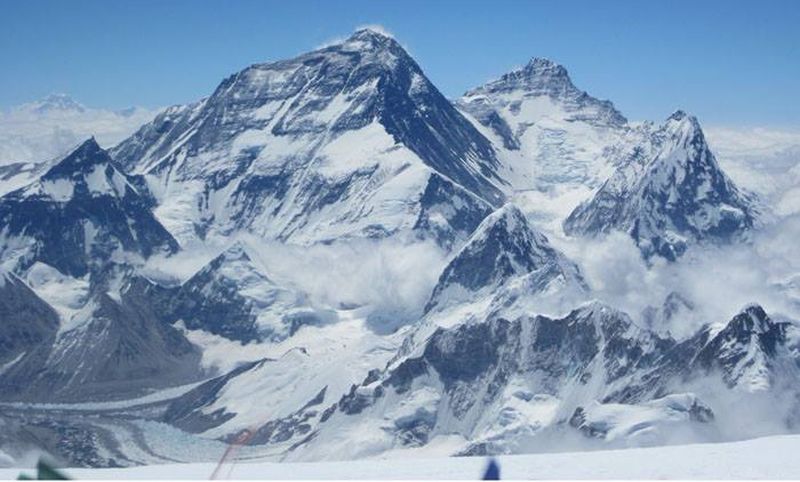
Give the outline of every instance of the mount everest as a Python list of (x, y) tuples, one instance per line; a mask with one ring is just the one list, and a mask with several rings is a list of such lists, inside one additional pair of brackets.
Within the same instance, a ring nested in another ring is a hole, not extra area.
[[(383, 33), (363, 28), (342, 42), (291, 59), (253, 65), (223, 80), (209, 97), (163, 110), (116, 146), (103, 150), (93, 137), (59, 160), (40, 159), (28, 182), (8, 188), (0, 199), (0, 382), (2, 407), (0, 449), (15, 458), (42, 449), (70, 465), (103, 467), (218, 459), (229, 443), (243, 439), (237, 458), (286, 461), (360, 458), (388, 454), (477, 455), (737, 439), (796, 431), (800, 373), (800, 294), (791, 280), (800, 275), (790, 248), (767, 250), (777, 227), (795, 220), (780, 217), (765, 200), (735, 184), (718, 163), (696, 117), (678, 110), (661, 124), (629, 122), (614, 106), (575, 87), (564, 67), (541, 57), (453, 100), (445, 99), (399, 42)], [(751, 284), (770, 287), (765, 299), (751, 298), (749, 288), (724, 277), (737, 267), (747, 270), (753, 252), (777, 279), (754, 279)], [(710, 259), (721, 263), (719, 297), (685, 289)], [(615, 284), (637, 272), (661, 284), (658, 292), (639, 294), (647, 280), (611, 297)], [(622, 263), (602, 243), (615, 243), (633, 254)], [(745, 404), (757, 425), (736, 425)], [(639, 311), (618, 300), (636, 295)], [(176, 454), (174, 441), (192, 450)]]

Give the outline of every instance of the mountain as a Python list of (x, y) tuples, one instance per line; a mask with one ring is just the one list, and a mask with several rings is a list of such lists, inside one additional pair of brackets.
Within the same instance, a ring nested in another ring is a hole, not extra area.
[(51, 94), (40, 100), (18, 107), (16, 110), (42, 115), (58, 112), (59, 113), (82, 113), (86, 112), (86, 107), (71, 98), (69, 95), (61, 93), (62, 94)]
[(708, 146), (697, 119), (681, 111), (676, 111), (662, 126), (655, 128), (646, 124), (642, 129), (642, 142), (623, 148), (619, 169), (600, 188), (592, 198), (578, 206), (563, 223), (565, 232), (572, 235), (594, 235), (615, 230), (625, 231), (631, 235), (646, 257), (658, 255), (672, 261), (683, 254), (690, 244), (697, 242), (725, 242), (738, 238), (753, 227), (758, 213), (754, 200), (739, 190), (720, 168)]
[(65, 274), (80, 277), (91, 271), (101, 270), (111, 261), (120, 262), (145, 258), (157, 253), (171, 253), (178, 249), (177, 243), (155, 218), (150, 210), (150, 200), (134, 186), (135, 180), (122, 172), (106, 151), (100, 148), (94, 139), (89, 139), (29, 185), (0, 197), (0, 223), (4, 226), (3, 241), (0, 250), (4, 264), (13, 269), (26, 269), (37, 261), (47, 263)]
[(705, 327), (692, 337), (678, 345), (668, 357), (675, 369), (679, 370), (688, 364), (689, 370), (701, 373), (708, 372), (719, 374), (727, 386), (748, 391), (768, 391), (774, 387), (794, 384), (800, 375), (797, 364), (798, 346), (800, 333), (793, 323), (775, 320), (768, 316), (761, 306), (751, 305), (735, 316), (726, 325)]
[[(792, 245), (780, 239), (753, 246), (760, 266), (742, 284), (753, 288), (770, 312), (753, 303), (731, 318), (712, 310), (741, 301), (742, 282), (689, 290), (700, 263), (688, 256), (679, 265), (640, 263), (601, 244), (561, 236), (598, 236), (618, 229), (632, 236), (646, 257), (677, 258), (692, 244), (728, 242), (748, 236), (760, 226), (758, 201), (736, 187), (716, 162), (696, 119), (679, 111), (662, 125), (629, 123), (615, 107), (576, 88), (563, 66), (541, 58), (448, 102), (396, 39), (364, 28), (342, 41), (287, 60), (253, 65), (223, 80), (209, 97), (167, 109), (108, 152), (93, 138), (58, 159), (0, 165), (0, 448), (18, 458), (33, 450), (47, 450), (71, 465), (115, 466), (172, 461), (217, 461), (223, 452), (233, 460), (308, 461), (403, 455), (477, 455), (729, 440), (796, 430), (800, 380), (800, 338)], [(92, 111), (60, 95), (15, 112), (46, 131), (46, 119), (76, 120)], [(730, 262), (737, 269), (753, 267), (745, 255)]]
[(463, 240), (492, 207), (503, 203), (502, 182), (496, 172), (500, 164), (491, 143), (429, 82), (418, 65), (395, 40), (374, 30), (359, 30), (345, 41), (289, 60), (253, 65), (224, 80), (211, 96), (192, 105), (168, 109), (111, 152), (126, 169), (145, 175), (158, 201), (158, 217), (179, 240), (223, 236), (246, 230), (259, 236), (304, 244), (350, 237), (379, 237), (411, 230), (451, 246), (455, 240)]
[[(450, 449), (462, 454), (508, 453), (520, 448), (519, 444), (570, 415), (583, 400), (614, 399), (638, 371), (651, 365), (663, 341), (636, 327), (625, 314), (598, 304), (589, 304), (561, 318), (524, 315), (508, 319), (502, 311), (484, 321), (470, 321), (436, 329), (410, 343), (414, 345), (390, 363), (385, 370), (371, 374), (326, 412), (330, 413), (317, 430), (317, 435), (291, 457), (299, 459), (319, 457), (324, 447), (358, 457), (404, 447), (419, 447), (449, 437), (456, 437), (458, 443)], [(370, 442), (344, 446), (347, 439)], [(354, 433), (363, 433), (360, 439), (352, 439)]]
[(614, 144), (627, 128), (627, 119), (608, 101), (599, 100), (574, 86), (565, 67), (543, 58), (534, 58), (524, 67), (505, 74), (499, 78), (464, 94), (455, 104), (470, 115), (494, 135), (497, 143), (512, 152), (504, 158), (508, 171), (504, 176), (517, 189), (543, 189), (570, 184), (586, 184), (594, 186), (602, 182), (609, 173), (609, 167), (602, 155), (605, 148)]
[(153, 119), (158, 110), (139, 108), (133, 108), (117, 111), (87, 107), (65, 94), (51, 94), (42, 99), (14, 107), (4, 112), (0, 112), (0, 168), (13, 163), (21, 167), (29, 163), (39, 164), (62, 158), (88, 137), (95, 136), (103, 147), (110, 147), (125, 139), (143, 124)]
[(276, 283), (242, 242), (236, 242), (183, 284), (175, 295), (170, 307), (172, 320), (182, 320), (187, 329), (199, 329), (245, 343), (253, 341), (279, 341), (291, 335), (303, 324), (319, 324), (325, 322), (325, 315), (310, 308), (304, 294)]
[[(727, 403), (741, 403), (767, 393), (776, 401), (797, 396), (797, 324), (772, 321), (758, 305), (750, 306), (721, 327), (704, 327), (682, 343), (637, 326), (626, 314), (594, 301), (560, 317), (522, 315), (510, 318), (500, 311), (483, 321), (470, 321), (415, 333), (384, 370), (373, 372), (327, 410), (317, 426), (308, 429), (313, 435), (289, 453), (291, 461), (335, 456), (360, 457), (406, 447), (418, 447), (452, 440), (451, 450), (467, 455), (514, 453), (536, 446), (536, 439), (552, 445), (565, 440), (563, 431), (575, 429), (580, 435), (609, 442), (653, 444), (671, 440), (697, 440), (694, 435), (714, 440), (716, 419), (734, 416)], [(795, 403), (767, 409), (776, 420), (791, 418), (797, 407)], [(688, 385), (703, 391), (699, 394), (675, 392)], [(713, 380), (723, 381), (729, 388), (719, 392)], [(765, 416), (754, 408), (753, 417)], [(706, 396), (717, 403), (707, 404)]]
[(578, 267), (550, 245), (547, 237), (532, 228), (519, 208), (511, 204), (507, 204), (484, 219), (472, 235), (443, 271), (427, 305), (426, 311), (480, 298), (480, 293), (494, 293), (512, 277), (528, 276), (533, 282), (529, 293), (543, 292), (554, 282), (584, 286)]
[(35, 358), (41, 356), (41, 347), (52, 343), (59, 325), (59, 318), (57, 312), (52, 308), (18, 277), (11, 273), (0, 271), (0, 319), (2, 323), (0, 330), (0, 372), (0, 378), (14, 366), (27, 358)]
[[(93, 296), (77, 311), (76, 316), (61, 321), (51, 335), (36, 345), (37, 357), (26, 357), (14, 364), (0, 376), (4, 400), (47, 401), (78, 401), (117, 400), (145, 395), (155, 389), (173, 386), (197, 380), (204, 374), (200, 364), (200, 352), (176, 329), (162, 322), (148, 300), (138, 297), (136, 291), (123, 287), (120, 294), (99, 293)], [(7, 326), (2, 326), (3, 335), (7, 334)]]

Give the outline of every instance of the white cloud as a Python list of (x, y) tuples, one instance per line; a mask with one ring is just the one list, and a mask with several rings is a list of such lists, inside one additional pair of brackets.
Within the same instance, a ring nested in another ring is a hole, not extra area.
[(694, 305), (692, 314), (683, 314), (666, 327), (677, 337), (689, 336), (704, 324), (727, 322), (746, 305), (757, 302), (770, 313), (786, 315), (800, 320), (800, 242), (800, 215), (783, 219), (755, 234), (751, 243), (743, 243), (720, 247), (695, 246), (675, 263), (667, 263), (656, 257), (649, 266), (643, 259), (632, 240), (624, 233), (613, 233), (601, 239), (575, 239), (567, 241), (561, 248), (578, 263), (596, 298), (628, 313), (639, 323), (644, 323), (641, 312), (649, 306), (660, 307), (671, 292), (677, 293)]
[(0, 114), (0, 165), (18, 162), (40, 162), (53, 160), (62, 157), (75, 147), (93, 135), (102, 147), (107, 148), (112, 147), (132, 134), (142, 125), (154, 118), (159, 110), (143, 109), (139, 108), (121, 112), (99, 109), (85, 108), (75, 103), (76, 108), (55, 109), (42, 109), (43, 101), (17, 107)]
[[(238, 237), (258, 259), (272, 279), (279, 283), (293, 287), (307, 294), (315, 307), (366, 306), (375, 321), (395, 326), (418, 318), (446, 262), (446, 255), (435, 243), (423, 241), (405, 242), (394, 239), (373, 240), (365, 239), (354, 239), (327, 245), (301, 246), (268, 241), (247, 234)], [(156, 257), (150, 259), (143, 272), (151, 278), (172, 284), (182, 283), (237, 240), (232, 238), (226, 246), (194, 246), (168, 258)]]

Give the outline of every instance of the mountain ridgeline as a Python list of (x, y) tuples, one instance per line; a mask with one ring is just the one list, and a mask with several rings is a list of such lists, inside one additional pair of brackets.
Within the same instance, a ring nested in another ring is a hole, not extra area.
[[(366, 28), (344, 40), (291, 59), (252, 65), (223, 80), (210, 96), (189, 104), (169, 107), (116, 146), (105, 151), (92, 137), (61, 159), (36, 165), (31, 182), (0, 195), (0, 372), (0, 421), (10, 435), (0, 437), (0, 452), (22, 457), (24, 447), (48, 450), (72, 465), (106, 466), (205, 460), (220, 446), (237, 440), (246, 446), (246, 457), (293, 461), (376, 456), (391, 451), (436, 449), (455, 455), (518, 453), (576, 440), (591, 448), (719, 439), (760, 435), (733, 431), (731, 406), (774, 404), (764, 416), (787, 431), (797, 427), (800, 391), (800, 324), (745, 299), (738, 314), (718, 313), (696, 325), (696, 304), (674, 292), (639, 316), (619, 309), (589, 282), (591, 271), (571, 258), (570, 237), (588, 242), (618, 231), (630, 237), (649, 264), (691, 266), (690, 249), (747, 242), (763, 223), (761, 202), (723, 173), (695, 117), (678, 110), (662, 124), (629, 122), (612, 104), (575, 87), (564, 67), (541, 57), (451, 101), (444, 97), (395, 38)], [(357, 250), (356, 269), (342, 268), (347, 248)], [(658, 324), (682, 324), (684, 336), (675, 336)], [(179, 453), (162, 441), (181, 440), (189, 449)], [(381, 274), (362, 283), (365, 271)], [(31, 442), (21, 449), (14, 437)]]

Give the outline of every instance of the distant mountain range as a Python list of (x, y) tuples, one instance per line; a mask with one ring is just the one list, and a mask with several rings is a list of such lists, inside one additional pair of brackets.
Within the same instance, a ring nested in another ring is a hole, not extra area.
[(158, 111), (140, 108), (132, 108), (116, 111), (86, 107), (65, 94), (52, 94), (42, 99), (0, 112), (0, 193), (5, 193), (32, 181), (41, 170), (43, 162), (57, 162), (89, 137), (95, 137), (100, 144), (107, 148), (116, 144), (129, 136), (144, 123), (151, 121)]
[[(288, 460), (347, 459), (399, 453), (481, 455), (548, 450), (727, 440), (797, 429), (800, 394), (800, 325), (793, 313), (767, 312), (768, 300), (737, 299), (738, 313), (714, 313), (698, 327), (697, 297), (687, 298), (679, 286), (640, 313), (627, 313), (604, 295), (581, 265), (580, 249), (621, 233), (646, 269), (691, 270), (703, 253), (735, 248), (747, 250), (782, 214), (767, 198), (738, 185), (717, 160), (697, 118), (678, 109), (662, 123), (631, 123), (610, 103), (576, 88), (564, 67), (541, 57), (453, 100), (446, 99), (394, 37), (364, 28), (343, 41), (290, 59), (253, 65), (224, 79), (209, 97), (157, 112), (96, 113), (60, 95), (3, 115), (0, 126), (31, 118), (29, 126), (94, 126), (111, 119), (108, 131), (72, 131), (39, 152), (0, 139), (7, 164), (0, 168), (0, 336), (0, 450), (15, 459), (42, 448), (69, 464), (101, 467), (173, 461), (211, 461), (236, 440), (243, 459)], [(333, 272), (351, 247), (358, 247), (353, 275), (385, 298), (413, 299), (400, 291), (424, 287), (425, 301), (392, 308), (316, 293), (348, 292), (347, 280)], [(795, 283), (780, 280), (773, 292), (790, 306), (800, 297)], [(763, 424), (741, 428), (735, 420), (746, 405)], [(85, 139), (60, 158), (48, 158), (77, 136)], [(429, 267), (410, 262), (423, 250), (432, 254)], [(626, 277), (626, 266), (600, 266)], [(374, 262), (383, 245), (394, 248)]]

